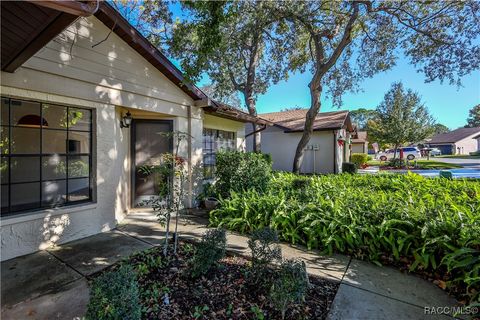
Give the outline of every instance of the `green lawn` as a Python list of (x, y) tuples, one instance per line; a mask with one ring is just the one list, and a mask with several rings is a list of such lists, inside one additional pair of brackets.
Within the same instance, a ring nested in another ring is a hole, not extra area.
[(463, 159), (480, 159), (480, 155), (446, 155), (440, 155), (442, 156), (437, 156), (434, 158), (446, 158)]
[[(432, 160), (417, 160), (417, 166), (421, 169), (450, 169), (461, 168), (462, 166), (456, 164), (446, 163), (440, 161)], [(373, 160), (368, 162), (368, 165), (373, 166), (379, 166), (386, 165), (389, 161), (385, 161)], [(413, 165), (413, 162), (410, 163)]]

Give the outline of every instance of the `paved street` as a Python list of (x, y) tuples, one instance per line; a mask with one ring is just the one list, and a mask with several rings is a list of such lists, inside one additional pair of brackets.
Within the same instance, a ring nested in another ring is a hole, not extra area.
[(430, 159), (437, 161), (443, 162), (446, 163), (457, 164), (470, 169), (480, 169), (480, 158), (463, 159), (453, 158), (437, 158), (433, 157)]

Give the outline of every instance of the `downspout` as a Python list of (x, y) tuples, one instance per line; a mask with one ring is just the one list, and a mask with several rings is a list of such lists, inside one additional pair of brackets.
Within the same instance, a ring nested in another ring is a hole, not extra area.
[(262, 128), (256, 130), (251, 132), (246, 135), (245, 134), (245, 138), (249, 137), (250, 136), (265, 130), (267, 127), (267, 126), (265, 123)]
[(337, 174), (337, 166), (336, 162), (337, 150), (336, 132), (334, 129), (333, 133), (333, 137), (334, 145), (333, 143), (334, 150), (333, 155), (334, 173), (335, 174)]
[(188, 204), (189, 208), (193, 208), (192, 197), (193, 186), (192, 175), (192, 122), (192, 106), (188, 105), (190, 106), (187, 106), (187, 125), (188, 139), (187, 137), (188, 144), (187, 148), (188, 162), (187, 168), (188, 182)]

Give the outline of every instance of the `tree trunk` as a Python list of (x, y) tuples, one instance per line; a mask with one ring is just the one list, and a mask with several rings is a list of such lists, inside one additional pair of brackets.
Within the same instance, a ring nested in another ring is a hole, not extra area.
[[(257, 116), (255, 100), (253, 96), (252, 97), (249, 89), (248, 91), (244, 93), (245, 101), (248, 111), (250, 115), (255, 117)], [(260, 133), (256, 133), (254, 134), (253, 135), (253, 151), (256, 152), (261, 152), (261, 135)], [(259, 129), (257, 125), (253, 123), (252, 124), (252, 128), (254, 132), (258, 129)]]
[(315, 119), (320, 110), (321, 105), (320, 102), (320, 98), (322, 90), (320, 77), (314, 77), (310, 83), (309, 86), (311, 98), (311, 105), (306, 115), (305, 127), (301, 138), (297, 146), (294, 159), (293, 168), (293, 172), (299, 174), (300, 170), (303, 160), (304, 150), (310, 140), (313, 131), (313, 127)]

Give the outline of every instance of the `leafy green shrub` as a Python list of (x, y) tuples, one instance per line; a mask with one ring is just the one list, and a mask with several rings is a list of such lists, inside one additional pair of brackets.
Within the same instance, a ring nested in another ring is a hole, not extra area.
[[(477, 299), (480, 303), (480, 293), (477, 288), (480, 288), (480, 246), (479, 249), (469, 248), (460, 248), (445, 256), (442, 261), (447, 267), (449, 272), (454, 275), (454, 282), (464, 282), (467, 286), (466, 290), (472, 295), (472, 300)], [(476, 246), (480, 245), (480, 241), (479, 239)]]
[(305, 263), (303, 261), (295, 260), (284, 260), (280, 266), (276, 274), (276, 278), (273, 283), (270, 293), (270, 299), (275, 307), (281, 314), (281, 318), (284, 319), (287, 310), (291, 304), (304, 302), (309, 284)]
[(271, 267), (271, 264), (282, 259), (281, 249), (278, 243), (279, 240), (277, 232), (270, 228), (266, 227), (254, 231), (248, 241), (248, 247), (250, 248), (252, 257), (252, 265), (248, 273), (247, 279), (248, 283), (255, 291), (262, 292), (267, 292), (271, 286), (271, 282), (273, 274)]
[(205, 274), (221, 259), (225, 256), (226, 248), (226, 234), (225, 230), (221, 229), (212, 229), (207, 231), (202, 237), (201, 242), (197, 245), (197, 249), (192, 259), (191, 264), (191, 273), (192, 277), (197, 277)]
[(278, 243), (279, 241), (277, 232), (269, 227), (264, 227), (266, 228), (259, 229), (253, 232), (248, 242), (248, 247), (250, 248), (252, 256), (252, 265), (257, 266), (264, 266), (273, 263), (273, 262), (282, 258), (281, 249)]
[(373, 160), (373, 156), (369, 155), (367, 155), (367, 162), (370, 161), (372, 161)]
[(300, 189), (304, 190), (307, 188), (311, 185), (311, 180), (307, 177), (303, 177), (303, 176), (297, 178), (292, 181), (292, 187), (296, 189)]
[(231, 191), (240, 192), (244, 190), (255, 189), (260, 191), (266, 189), (271, 178), (272, 168), (271, 156), (262, 154), (250, 152), (248, 153), (237, 151), (223, 151), (216, 154), (216, 188), (222, 197), (228, 197)]
[(357, 171), (358, 167), (353, 163), (348, 162), (344, 162), (343, 164), (342, 162), (342, 172), (346, 173), (355, 174)]
[(120, 268), (114, 271), (105, 273), (97, 278), (93, 280), (90, 293), (90, 299), (87, 310), (86, 319), (97, 320), (109, 319), (114, 320), (119, 320), (123, 319), (132, 320), (141, 318), (141, 308), (139, 296), (139, 290), (135, 272), (131, 266), (123, 264)]
[[(380, 264), (385, 257), (394, 261), (406, 259), (412, 262), (410, 270), (420, 269), (437, 272), (446, 268), (447, 260), (443, 258), (463, 248), (479, 250), (480, 226), (480, 183), (476, 181), (425, 178), (415, 174), (403, 174), (354, 175), (348, 174), (317, 176), (308, 177), (311, 181), (307, 193), (293, 187), (293, 182), (300, 176), (290, 173), (275, 173), (266, 192), (252, 190), (232, 193), (230, 198), (221, 200), (219, 208), (210, 213), (210, 222), (214, 225), (248, 234), (259, 228), (270, 226), (278, 231), (281, 240), (305, 245), (310, 249), (319, 249), (324, 253), (340, 252)], [(480, 292), (479, 283), (468, 280), (473, 276), (466, 276), (472, 267), (461, 263), (464, 259), (460, 256), (455, 256), (449, 265), (453, 267), (453, 261), (458, 263), (456, 268), (451, 270), (458, 276), (457, 283), (463, 283)]]
[(406, 161), (404, 159), (394, 158), (395, 159), (391, 159), (388, 163), (388, 166), (396, 168), (401, 168), (405, 166), (406, 165)]
[(355, 164), (357, 168), (361, 168), (360, 167), (368, 162), (368, 155), (364, 153), (352, 153), (350, 159), (351, 157), (351, 162)]

